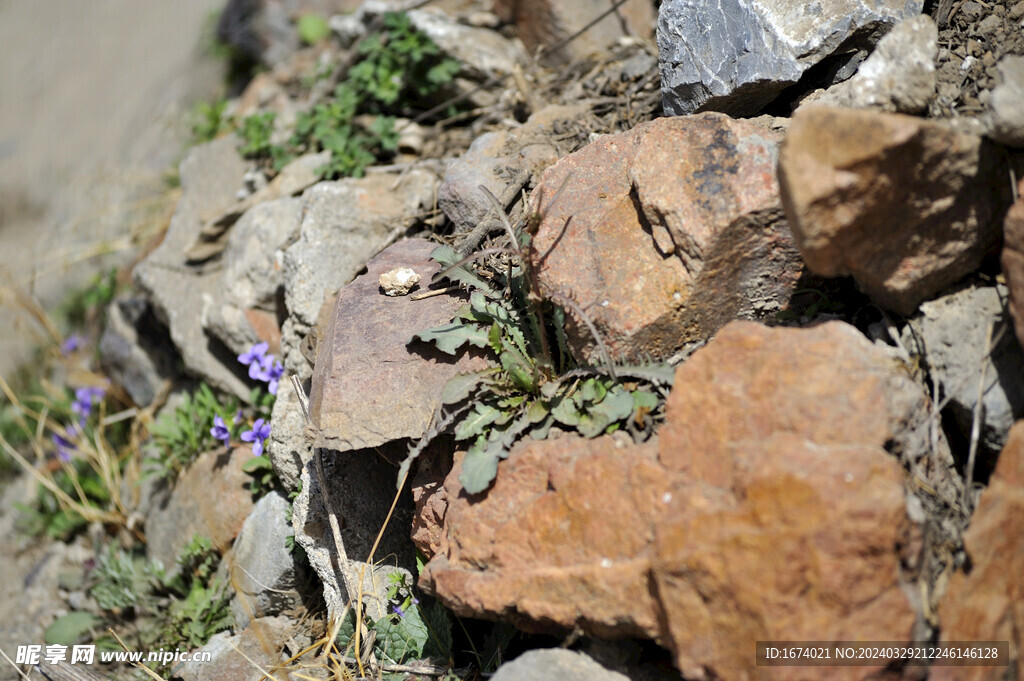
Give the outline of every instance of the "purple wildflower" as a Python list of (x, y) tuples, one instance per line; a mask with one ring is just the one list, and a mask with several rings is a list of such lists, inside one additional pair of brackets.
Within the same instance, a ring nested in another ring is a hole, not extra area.
[(269, 347), (268, 342), (262, 342), (254, 345), (245, 353), (237, 357), (239, 362), (248, 366), (250, 378), (258, 379), (263, 369), (266, 353)]
[(71, 410), (79, 416), (82, 423), (91, 412), (92, 405), (103, 397), (105, 392), (103, 388), (99, 387), (86, 387), (75, 390), (75, 399), (71, 405)]
[(70, 354), (81, 347), (84, 341), (84, 339), (78, 334), (72, 334), (62, 343), (60, 348), (62, 355), (66, 356)]
[(255, 456), (262, 456), (264, 441), (269, 437), (271, 430), (271, 426), (262, 419), (257, 419), (252, 428), (254, 429), (245, 431), (240, 436), (242, 441), (253, 443), (253, 452)]
[(240, 408), (236, 413), (233, 419), (233, 425), (237, 425), (241, 423), (243, 418), (243, 413)]
[(74, 424), (70, 424), (65, 429), (66, 437), (54, 432), (52, 436), (52, 440), (57, 448), (57, 456), (63, 462), (69, 462), (73, 456), (73, 452), (77, 450), (77, 446), (72, 441), (66, 438), (75, 438), (79, 437), (80, 432)]
[(401, 618), (404, 618), (406, 612), (398, 605), (392, 605), (392, 612), (397, 615)]
[(231, 437), (230, 432), (223, 419), (220, 415), (215, 415), (213, 422), (214, 424), (209, 433), (216, 439), (223, 441), (224, 446), (228, 446)]
[[(265, 369), (260, 373), (259, 379), (267, 382), (270, 394), (276, 395), (278, 389), (279, 381), (283, 374), (284, 370), (282, 363), (278, 361), (270, 365), (269, 361)], [(267, 358), (272, 360), (272, 356)]]

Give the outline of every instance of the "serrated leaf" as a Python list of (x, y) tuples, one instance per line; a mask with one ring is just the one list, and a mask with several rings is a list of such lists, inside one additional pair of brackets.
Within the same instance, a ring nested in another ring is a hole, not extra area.
[(485, 449), (486, 440), (481, 436), (467, 454), (462, 463), (462, 471), (458, 479), (468, 494), (477, 494), (486, 490), (495, 478), (499, 459), (494, 453), (489, 452)]
[(601, 416), (607, 421), (606, 425), (615, 422), (626, 419), (633, 413), (634, 403), (632, 394), (617, 386), (613, 390), (609, 391), (605, 398), (599, 403), (590, 407), (589, 412), (593, 417)]
[(578, 411), (574, 402), (571, 398), (564, 397), (555, 404), (551, 410), (551, 414), (557, 422), (573, 427), (577, 426), (580, 421), (580, 412)]
[(493, 423), (502, 415), (501, 411), (492, 406), (483, 404), (477, 404), (474, 408), (457, 426), (455, 432), (455, 440), (464, 440), (476, 436), (481, 435), (486, 427)]
[(545, 439), (554, 423), (554, 419), (550, 414), (538, 425), (529, 431), (530, 437), (536, 440), (541, 440)]
[(533, 370), (529, 365), (525, 365), (513, 352), (505, 351), (500, 354), (500, 360), (503, 368), (508, 374), (510, 380), (516, 388), (525, 391), (532, 392), (535, 386)]
[(80, 611), (74, 611), (60, 617), (47, 627), (44, 633), (44, 640), (46, 644), (71, 646), (79, 641), (82, 636), (101, 623), (101, 619), (91, 613)]
[(377, 636), (376, 647), (381, 650), (384, 655), (394, 663), (399, 664), (409, 660), (421, 658), (429, 638), (429, 631), (423, 620), (418, 606), (414, 605), (405, 610), (403, 617), (397, 614), (379, 619), (374, 626)]
[(441, 351), (451, 355), (456, 355), (458, 350), (467, 343), (476, 347), (484, 348), (487, 344), (487, 332), (474, 324), (466, 324), (460, 321), (456, 321), (419, 332), (412, 337), (428, 342), (434, 342), (437, 348)]
[(475, 274), (464, 265), (447, 270), (451, 266), (463, 259), (450, 245), (442, 245), (433, 250), (430, 257), (442, 266), (442, 270), (447, 278), (458, 283), (483, 291), (486, 295), (493, 296), (497, 295), (491, 284)]
[(490, 327), (488, 333), (488, 344), (493, 351), (497, 354), (502, 353), (502, 345), (501, 330), (497, 322), (494, 322)]
[(460, 402), (468, 398), (481, 386), (482, 382), (487, 375), (493, 373), (494, 369), (481, 370), (483, 371), (460, 374), (458, 374), (449, 379), (442, 390), (441, 399), (442, 404), (452, 404)]

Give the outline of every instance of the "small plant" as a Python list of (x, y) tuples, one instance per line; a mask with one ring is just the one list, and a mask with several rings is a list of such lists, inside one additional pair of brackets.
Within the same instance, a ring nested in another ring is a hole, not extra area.
[(124, 551), (112, 544), (98, 554), (96, 566), (92, 576), (94, 582), (89, 592), (101, 609), (119, 614), (123, 611), (142, 605), (149, 599), (152, 591), (159, 586), (163, 577), (163, 571), (160, 566), (149, 562), (141, 555)]
[(226, 398), (223, 405), (207, 384), (201, 382), (194, 394), (186, 394), (182, 403), (172, 411), (165, 411), (149, 429), (158, 452), (155, 471), (162, 477), (174, 478), (193, 460), (200, 454), (214, 447), (219, 438), (212, 432), (209, 425), (218, 419), (224, 424), (222, 413), (237, 413), (238, 405), (232, 398)]
[(314, 13), (306, 13), (300, 17), (297, 23), (297, 30), (300, 40), (307, 45), (315, 45), (329, 36), (330, 30), (328, 23), (321, 15)]
[(199, 102), (194, 106), (190, 115), (191, 123), (192, 145), (197, 145), (211, 141), (232, 128), (233, 124), (231, 117), (225, 115), (227, 100), (222, 98), (212, 102)]

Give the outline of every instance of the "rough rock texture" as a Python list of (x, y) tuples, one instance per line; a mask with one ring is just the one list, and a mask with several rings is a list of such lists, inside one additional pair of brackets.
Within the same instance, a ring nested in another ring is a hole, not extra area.
[(1018, 340), (1024, 345), (1024, 177), (1018, 183), (1018, 199), (1008, 211), (1004, 223), (1004, 243), (1001, 259), (1002, 267), (1008, 283), (1010, 299), (1009, 308)]
[[(458, 486), (459, 460), (445, 482), (449, 501), (440, 550), (428, 565), (420, 582), (461, 615), (502, 617), (534, 631), (579, 627), (594, 636), (649, 636), (670, 647), (686, 678), (747, 679), (753, 664), (751, 641), (770, 639), (805, 640), (909, 640), (916, 613), (902, 588), (917, 589), (900, 570), (901, 559), (913, 561), (920, 539), (918, 526), (908, 519), (901, 464), (885, 448), (890, 445), (911, 461), (926, 454), (922, 441), (909, 428), (927, 416), (927, 398), (884, 349), (872, 345), (854, 328), (838, 321), (806, 329), (773, 329), (747, 322), (733, 322), (678, 369), (659, 438), (637, 446), (607, 436), (590, 441), (572, 437), (519, 443), (500, 465), (494, 485), (487, 493), (468, 498)], [(834, 678), (865, 678), (865, 668), (837, 668)], [(938, 442), (943, 461), (950, 457), (943, 441)]]
[[(922, 304), (920, 310), (903, 333), (904, 345), (921, 356), (932, 380), (939, 384), (942, 398), (950, 398), (949, 408), (965, 442), (969, 443), (983, 365), (985, 373), (982, 403), (980, 439), (981, 452), (992, 461), (1005, 444), (1008, 433), (1015, 420), (1024, 415), (1024, 387), (1019, 379), (1024, 373), (1024, 351), (1010, 328), (1002, 328), (1005, 321), (1004, 306), (1007, 295), (1005, 286), (991, 287), (969, 287)], [(986, 351), (986, 335), (993, 329), (990, 352)]]
[(510, 74), (519, 62), (525, 61), (525, 57), (513, 42), (496, 32), (485, 28), (473, 27), (458, 23), (439, 10), (427, 8), (408, 12), (408, 17), (414, 26), (433, 40), (443, 53), (457, 59), (462, 66), (458, 75), (472, 80), (483, 81), (491, 77)]
[(223, 256), (225, 264), (222, 277), (223, 291), (220, 296), (208, 298), (204, 313), (207, 329), (237, 354), (245, 353), (254, 343), (269, 341), (273, 353), (279, 352), (280, 336), (277, 319), (283, 291), (282, 250), (297, 234), (303, 210), (303, 200), (299, 198), (284, 198), (258, 204), (249, 209), (232, 228)]
[(808, 105), (795, 114), (779, 156), (779, 179), (784, 207), (804, 259), (813, 272), (828, 277), (852, 275), (860, 287), (881, 305), (909, 316), (919, 303), (978, 267), (985, 256), (998, 246), (1000, 231), (998, 221), (1009, 202), (1004, 156), (980, 137), (954, 131), (941, 124), (909, 116)]
[(151, 403), (164, 382), (174, 375), (175, 353), (165, 330), (157, 322), (147, 301), (141, 298), (116, 299), (107, 309), (107, 323), (99, 344), (101, 364), (107, 377), (122, 387), (139, 407), (146, 407)]
[(605, 668), (585, 654), (560, 648), (530, 650), (511, 661), (501, 665), (491, 678), (492, 681), (628, 681), (628, 676)]
[(1024, 587), (1019, 576), (1024, 575), (1024, 423), (1019, 422), (1013, 428), (988, 487), (982, 494), (964, 540), (971, 567), (968, 573), (959, 572), (951, 578), (940, 612), (942, 628), (941, 641), (1009, 641), (1011, 667), (933, 667), (929, 678), (939, 681), (974, 681), (1019, 678), (1024, 670)]
[(424, 433), (440, 401), (441, 389), (452, 375), (484, 368), (484, 359), (466, 353), (457, 360), (437, 350), (432, 344), (409, 341), (414, 333), (449, 322), (464, 299), (450, 294), (417, 300), (406, 297), (388, 297), (379, 291), (378, 279), (380, 274), (396, 267), (411, 267), (427, 282), (441, 267), (428, 257), (437, 244), (421, 239), (410, 239), (391, 246), (367, 263), (367, 272), (340, 291), (331, 320), (318, 349), (310, 396), (311, 420), (318, 429), (316, 445), (338, 451), (369, 448), (403, 438), (418, 438)]
[(171, 338), (181, 353), (186, 369), (218, 388), (247, 400), (250, 390), (242, 366), (233, 360), (231, 351), (205, 332), (201, 312), (206, 300), (216, 299), (223, 294), (221, 272), (186, 267), (184, 251), (197, 237), (204, 221), (233, 205), (248, 164), (237, 154), (235, 137), (229, 135), (192, 149), (179, 167), (183, 194), (161, 245), (134, 269), (134, 281), (149, 297), (159, 318), (168, 327)]
[(998, 71), (1001, 81), (991, 92), (988, 125), (988, 133), (991, 138), (1001, 143), (1018, 148), (1024, 148), (1024, 55), (1007, 55), (998, 63)]
[(605, 52), (612, 41), (625, 36), (635, 36), (646, 39), (653, 35), (655, 16), (652, 4), (638, 0), (628, 0), (615, 11), (598, 22), (569, 43), (559, 47), (559, 43), (573, 35), (609, 9), (609, 5), (598, 0), (496, 0), (491, 8), (502, 20), (516, 24), (517, 34), (531, 53), (543, 46), (547, 63), (565, 62), (574, 57), (585, 57), (591, 54)]
[(748, 0), (720, 0), (713, 2), (698, 0), (668, 0), (660, 5), (657, 34), (660, 56), (665, 113), (679, 116), (701, 110), (715, 110), (737, 115), (753, 115), (769, 103), (788, 86), (798, 81), (806, 70), (835, 54), (842, 55), (871, 47), (883, 33), (899, 20), (920, 14), (923, 4), (917, 0), (882, 0), (868, 4), (859, 0), (824, 0), (811, 4), (774, 0), (755, 2)]
[(814, 99), (816, 103), (918, 115), (926, 109), (936, 90), (935, 60), (938, 50), (938, 29), (930, 16), (922, 15), (903, 20), (881, 39), (873, 53), (861, 65), (853, 77), (828, 89), (822, 96)]
[(279, 493), (270, 493), (261, 498), (245, 521), (233, 546), (230, 576), (235, 595), (232, 601), (232, 610), (237, 628), (245, 627), (250, 619), (278, 614), (300, 604), (301, 600), (296, 588), (295, 563), (291, 552), (287, 547), (287, 539), (294, 534), (292, 528), (286, 517), (291, 503)]
[(276, 665), (284, 661), (280, 652), (295, 625), (290, 619), (282, 617), (267, 617), (252, 622), (243, 630), (235, 634), (224, 632), (216, 634), (197, 651), (210, 652), (212, 656), (211, 661), (192, 661), (181, 663), (175, 670), (175, 676), (185, 681), (259, 681), (267, 677), (263, 670), (273, 670)]
[(229, 449), (221, 449), (202, 454), (181, 474), (170, 494), (154, 502), (146, 518), (147, 550), (150, 558), (159, 559), (170, 573), (174, 572), (178, 555), (197, 533), (210, 538), (215, 549), (222, 553), (228, 549), (253, 508), (249, 486), (250, 476), (242, 470), (242, 465), (252, 457), (251, 448), (246, 446)]
[[(545, 173), (535, 195), (539, 195), (538, 212), (543, 217), (530, 252), (541, 290), (556, 301), (571, 298), (596, 325), (614, 357), (668, 356), (689, 342), (705, 339), (730, 320), (771, 314), (786, 306), (803, 268), (781, 210), (775, 173), (779, 135), (768, 129), (713, 112), (685, 118), (661, 118), (618, 135), (606, 136), (563, 159)], [(595, 360), (594, 341), (582, 321), (571, 312), (570, 341), (577, 355)]]

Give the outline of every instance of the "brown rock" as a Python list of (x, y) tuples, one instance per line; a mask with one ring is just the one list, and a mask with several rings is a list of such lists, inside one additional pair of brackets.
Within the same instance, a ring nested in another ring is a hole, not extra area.
[[(908, 586), (900, 572), (900, 547), (915, 545), (918, 528), (907, 518), (902, 467), (885, 449), (892, 444), (911, 458), (922, 454), (903, 430), (927, 411), (927, 398), (885, 351), (875, 347), (852, 327), (838, 321), (807, 329), (772, 329), (748, 322), (734, 322), (678, 369), (659, 440), (627, 446), (609, 436), (587, 441), (574, 437), (518, 444), (499, 468), (495, 484), (486, 494), (468, 498), (458, 484), (459, 460), (445, 482), (448, 505), (440, 549), (420, 581), (459, 614), (506, 619), (532, 631), (579, 627), (596, 636), (648, 636), (673, 649), (679, 669), (690, 678), (752, 679), (754, 640), (910, 640), (915, 613), (902, 589)], [(830, 678), (865, 678), (878, 669), (849, 667), (830, 669)], [(791, 668), (764, 669), (764, 678), (803, 678)]]
[(242, 465), (253, 457), (251, 448), (247, 445), (226, 450), (222, 449), (201, 454), (180, 476), (168, 498), (154, 505), (146, 519), (147, 546), (151, 558), (157, 558), (171, 572), (182, 549), (197, 535), (210, 538), (215, 549), (222, 553), (229, 549), (254, 505), (249, 487), (251, 477), (242, 470)]
[(518, 36), (531, 53), (538, 48), (544, 48), (547, 63), (567, 62), (574, 57), (584, 57), (605, 51), (614, 40), (631, 35), (649, 40), (653, 35), (656, 16), (652, 4), (641, 0), (628, 0), (616, 10), (566, 44), (560, 44), (609, 9), (609, 5), (598, 0), (495, 0), (493, 10), (504, 22), (516, 23)]
[(977, 135), (959, 132), (941, 124), (909, 116), (808, 105), (795, 114), (779, 156), (779, 179), (786, 213), (807, 266), (815, 273), (828, 277), (852, 275), (862, 289), (881, 305), (908, 315), (921, 302), (978, 267), (1000, 242), (998, 220), (1006, 206), (1004, 155)]
[(1009, 307), (1013, 320), (1017, 338), (1024, 344), (1024, 178), (1018, 184), (1018, 194), (1020, 198), (1012, 205), (1007, 214), (1004, 225), (1005, 240), (1001, 258), (1002, 266), (1009, 288), (1010, 300)]
[[(754, 318), (785, 307), (803, 267), (781, 212), (775, 174), (778, 132), (712, 112), (687, 117), (658, 119), (622, 134), (603, 137), (548, 169), (537, 191), (542, 219), (531, 253), (542, 291), (557, 301), (569, 297), (591, 317), (615, 356), (631, 359), (645, 355), (668, 356), (690, 341), (705, 339), (733, 318)], [(570, 331), (574, 352), (592, 358), (594, 341), (579, 319)]]
[(378, 276), (396, 267), (411, 267), (428, 283), (440, 267), (428, 257), (437, 244), (417, 238), (393, 244), (367, 263), (367, 272), (340, 290), (333, 315), (318, 347), (310, 397), (311, 420), (319, 430), (317, 446), (339, 451), (369, 448), (402, 438), (418, 438), (424, 433), (438, 405), (443, 386), (452, 375), (484, 368), (487, 364), (481, 357), (467, 354), (456, 360), (426, 343), (416, 342), (414, 349), (409, 342), (414, 333), (449, 322), (464, 299), (447, 294), (414, 301), (411, 297), (389, 297), (379, 291)]
[(971, 566), (968, 573), (956, 573), (950, 581), (946, 598), (940, 607), (941, 641), (1009, 641), (1010, 667), (933, 667), (930, 678), (942, 681), (974, 681), (1019, 678), (1024, 667), (1024, 586), (1021, 579), (1024, 574), (1024, 421), (1018, 421), (1011, 431), (988, 487), (983, 493), (964, 538)]

